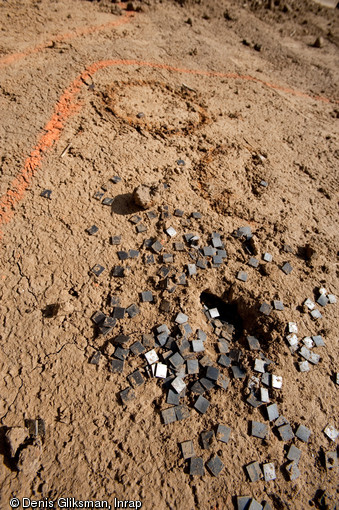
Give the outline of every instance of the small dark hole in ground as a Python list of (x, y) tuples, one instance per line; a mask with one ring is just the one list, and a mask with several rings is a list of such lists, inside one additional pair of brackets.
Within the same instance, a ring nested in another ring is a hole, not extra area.
[(201, 293), (200, 298), (201, 303), (209, 308), (217, 308), (220, 315), (218, 319), (222, 321), (233, 325), (235, 329), (234, 337), (236, 340), (242, 336), (243, 332), (243, 322), (238, 312), (236, 304), (226, 302), (217, 296), (213, 294), (204, 291)]
[(45, 309), (42, 310), (42, 313), (45, 318), (51, 318), (57, 315), (59, 311), (60, 307), (60, 304), (56, 303), (55, 304), (51, 304), (46, 306)]

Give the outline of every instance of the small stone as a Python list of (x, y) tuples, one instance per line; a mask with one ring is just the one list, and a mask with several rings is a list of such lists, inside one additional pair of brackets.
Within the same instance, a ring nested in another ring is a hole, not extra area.
[(113, 245), (117, 245), (121, 244), (121, 236), (111, 236), (110, 239), (110, 243)]
[(113, 176), (111, 179), (111, 181), (115, 184), (116, 184), (122, 181), (121, 177), (117, 176)]
[(182, 452), (183, 458), (186, 460), (196, 456), (195, 453), (193, 443), (193, 441), (189, 440), (190, 441), (185, 441), (180, 444)]
[(46, 189), (41, 192), (40, 196), (44, 198), (51, 199), (52, 190)]
[(139, 222), (143, 219), (138, 215), (134, 215), (128, 220), (132, 223), (136, 225), (136, 224), (141, 223)]
[(179, 324), (183, 324), (187, 322), (188, 320), (188, 316), (181, 312), (179, 312), (176, 317), (175, 320), (175, 322)]
[(299, 425), (299, 426), (295, 434), (297, 438), (306, 443), (307, 443), (311, 434), (311, 430), (307, 428), (307, 427), (303, 425)]
[(134, 189), (133, 194), (133, 200), (135, 204), (143, 209), (147, 209), (151, 207), (154, 203), (154, 194), (149, 186), (142, 185)]
[(190, 459), (190, 475), (195, 476), (204, 476), (205, 472), (204, 468), (204, 464), (203, 459), (199, 457), (195, 457)]
[(261, 479), (262, 477), (262, 472), (259, 463), (256, 461), (255, 461), (246, 466), (246, 470), (251, 482), (255, 482)]
[(184, 211), (179, 209), (175, 209), (174, 214), (174, 216), (181, 217), (183, 216), (184, 212)]
[(276, 478), (275, 468), (274, 463), (267, 463), (263, 465), (263, 468), (264, 478), (266, 482), (269, 481), (275, 480)]
[(217, 476), (220, 474), (224, 467), (224, 465), (221, 460), (216, 454), (215, 456), (210, 459), (206, 464), (211, 473), (215, 476)]

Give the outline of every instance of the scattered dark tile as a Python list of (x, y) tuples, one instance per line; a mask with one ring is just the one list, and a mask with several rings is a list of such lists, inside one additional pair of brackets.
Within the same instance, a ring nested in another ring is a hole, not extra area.
[(284, 310), (284, 306), (282, 302), (278, 300), (273, 300), (274, 309), (278, 311), (282, 311)]
[(216, 249), (214, 247), (210, 246), (206, 246), (204, 247), (203, 248), (203, 252), (204, 256), (214, 257), (212, 256), (216, 255)]
[(163, 420), (166, 425), (174, 422), (177, 420), (175, 410), (176, 409), (172, 407), (165, 410), (162, 410), (161, 412)]
[(98, 264), (96, 265), (92, 268), (91, 267), (91, 272), (97, 276), (100, 276), (101, 274), (105, 269), (104, 267)]
[(255, 461), (246, 466), (246, 470), (248, 475), (251, 482), (255, 482), (261, 479), (262, 477), (262, 472), (259, 463), (256, 461)]
[(194, 405), (195, 409), (201, 413), (202, 414), (204, 414), (207, 410), (210, 405), (210, 403), (207, 399), (200, 395), (196, 401)]
[(93, 235), (98, 232), (99, 228), (96, 225), (92, 225), (91, 227), (86, 230), (86, 231), (89, 235)]
[(199, 362), (202, 367), (213, 366), (213, 363), (211, 359), (206, 355), (207, 356), (205, 356), (199, 360)]
[(214, 436), (214, 434), (213, 430), (209, 430), (211, 431), (205, 431), (201, 432), (200, 437), (203, 450), (204, 449), (205, 449), (209, 450), (212, 444)]
[(200, 381), (200, 382), (207, 392), (208, 391), (209, 391), (215, 387), (215, 383), (209, 379), (205, 378), (201, 378)]
[(115, 358), (116, 358), (122, 361), (126, 360), (129, 354), (129, 349), (123, 349), (122, 347), (118, 346), (115, 351), (114, 354)]
[(312, 336), (312, 339), (316, 347), (318, 347), (325, 346), (325, 343), (323, 339), (320, 335), (315, 335), (317, 336)]
[(163, 249), (163, 245), (159, 242), (161, 241), (156, 240), (152, 245), (152, 248), (155, 253), (160, 254)]
[(138, 340), (131, 345), (130, 349), (135, 356), (137, 356), (144, 353), (146, 349), (145, 348)]
[(126, 311), (131, 319), (132, 318), (139, 314), (140, 312), (139, 308), (135, 304), (131, 304), (126, 310)]
[(303, 425), (299, 425), (299, 426), (295, 434), (297, 438), (306, 443), (307, 443), (311, 434), (312, 433), (310, 429)]
[(147, 231), (148, 229), (146, 228), (148, 227), (143, 224), (138, 224), (136, 227), (137, 234), (138, 233), (143, 233)]
[(262, 374), (261, 379), (261, 383), (267, 386), (270, 386), (270, 380), (271, 374), (266, 372), (267, 373)]
[(137, 387), (142, 385), (144, 382), (145, 381), (143, 376), (142, 375), (139, 370), (136, 370), (136, 371), (129, 375), (127, 378), (130, 383), (133, 387)]
[(229, 440), (231, 432), (231, 428), (224, 425), (219, 424), (217, 429), (216, 436), (217, 440), (227, 444)]
[(319, 298), (318, 297), (317, 302), (320, 306), (325, 307), (328, 303), (328, 299), (326, 295), (325, 294), (321, 294)]
[(234, 378), (239, 379), (243, 379), (246, 375), (246, 371), (242, 368), (236, 365), (232, 365), (231, 367), (233, 374)]
[(218, 378), (220, 374), (220, 370), (217, 368), (213, 366), (208, 366), (206, 372), (206, 376), (207, 378), (212, 380), (213, 381), (217, 381)]
[(153, 335), (151, 334), (143, 334), (142, 341), (143, 344), (146, 349), (151, 349), (153, 348), (155, 344), (155, 340)]
[(103, 192), (96, 192), (94, 195), (94, 197), (95, 199), (100, 201), (103, 198), (104, 194)]
[(184, 359), (183, 358), (179, 353), (175, 353), (174, 355), (169, 358), (170, 363), (171, 363), (174, 368), (178, 368), (180, 366), (184, 363)]
[(197, 260), (196, 265), (198, 268), (202, 269), (206, 269), (207, 267), (207, 261), (204, 259), (201, 258)]
[(108, 327), (100, 326), (99, 329), (100, 335), (101, 333), (104, 337), (105, 336), (110, 333), (111, 333), (113, 328), (112, 327)]
[(272, 307), (268, 303), (264, 302), (260, 307), (259, 311), (265, 315), (269, 316), (272, 311)]
[[(263, 506), (257, 501), (254, 499), (252, 499), (249, 508), (248, 506), (248, 510), (263, 510)], [(261, 46), (259, 45), (255, 45), (254, 48), (255, 49), (258, 51), (260, 51)]]
[(205, 473), (204, 468), (204, 464), (203, 459), (199, 457), (195, 457), (190, 459), (190, 475), (193, 476), (204, 476)]
[(265, 439), (268, 435), (268, 429), (267, 425), (256, 421), (251, 421), (251, 435), (258, 438)]
[(124, 277), (125, 271), (124, 267), (120, 266), (115, 266), (113, 267), (112, 276), (117, 277)]
[(176, 278), (176, 281), (178, 285), (186, 285), (187, 281), (185, 273), (180, 273), (182, 274), (178, 274)]
[(164, 299), (164, 300), (161, 301), (160, 308), (161, 311), (166, 313), (170, 312), (171, 308), (171, 304), (170, 301)]
[(91, 358), (89, 363), (95, 365), (99, 365), (99, 362), (101, 357), (101, 353), (102, 352), (99, 351), (95, 352)]
[(175, 242), (174, 245), (175, 250), (178, 251), (185, 251), (185, 245), (183, 243), (179, 242)]
[(181, 217), (183, 216), (184, 213), (185, 212), (179, 209), (175, 209), (174, 214), (174, 216)]
[(119, 307), (120, 306), (116, 306), (113, 308), (113, 312), (112, 314), (113, 318), (118, 319), (123, 319), (125, 315), (125, 308)]
[(271, 254), (266, 252), (267, 253), (264, 253), (263, 257), (264, 261), (268, 262), (272, 262), (273, 258)]
[(103, 313), (98, 311), (94, 313), (91, 319), (97, 325), (101, 324), (104, 320), (106, 317), (107, 316)]
[(250, 502), (251, 502), (251, 497), (249, 496), (238, 496), (236, 502), (237, 500), (237, 510), (248, 510)]
[(163, 263), (172, 263), (174, 259), (173, 260), (173, 255), (169, 253), (167, 253), (162, 255), (162, 259)]
[(117, 176), (113, 176), (111, 179), (111, 181), (115, 184), (116, 184), (122, 181), (121, 177)]
[(261, 349), (260, 344), (257, 338), (253, 336), (247, 336), (247, 338), (248, 344), (250, 349), (256, 351)]
[(287, 459), (291, 461), (295, 461), (297, 464), (299, 461), (302, 453), (300, 449), (299, 449), (294, 445), (292, 444), (289, 449), (288, 453), (287, 454)]
[(286, 424), (278, 428), (278, 430), (280, 437), (282, 441), (288, 441), (293, 439), (294, 438), (294, 434), (290, 424)]
[(193, 441), (189, 440), (190, 441), (185, 441), (180, 444), (182, 452), (183, 458), (186, 460), (196, 456), (195, 453), (193, 443)]
[(254, 257), (250, 257), (249, 262), (248, 260), (248, 265), (252, 267), (257, 268), (259, 265), (259, 260)]
[(198, 374), (199, 372), (199, 363), (197, 359), (188, 359), (187, 362), (187, 371), (189, 375), (194, 374)]
[(247, 273), (243, 271), (239, 271), (237, 275), (237, 279), (241, 281), (246, 282), (248, 278), (248, 274)]
[(154, 255), (152, 254), (145, 254), (144, 259), (144, 261), (146, 265), (150, 265), (155, 263)]
[(138, 257), (140, 254), (141, 253), (137, 250), (130, 249), (128, 253), (129, 257), (132, 259), (138, 258)]
[(260, 399), (259, 394), (257, 393), (252, 393), (252, 391), (250, 395), (247, 399), (246, 402), (253, 407), (256, 408), (262, 405), (263, 403)]
[(141, 298), (142, 302), (153, 302), (153, 295), (151, 291), (145, 291), (141, 293)]
[(111, 295), (110, 298), (110, 305), (114, 307), (120, 305), (120, 300), (119, 296), (113, 295)]
[(218, 348), (220, 353), (222, 354), (226, 354), (228, 353), (230, 349), (229, 348), (230, 346), (228, 341), (222, 338), (219, 338), (218, 343)]
[(278, 409), (277, 404), (272, 404), (268, 406), (267, 405), (266, 409), (269, 421), (274, 421), (279, 417), (279, 413)]
[(166, 403), (169, 404), (177, 406), (180, 402), (180, 394), (179, 394), (175, 392), (171, 389), (168, 390), (168, 391)]
[(195, 219), (200, 219), (202, 218), (202, 214), (199, 212), (192, 212), (191, 217)]
[(114, 359), (111, 362), (111, 367), (110, 365), (111, 371), (111, 372), (116, 373), (121, 373), (123, 372), (124, 364), (124, 360)]
[(121, 244), (121, 236), (112, 236), (111, 235), (110, 240), (111, 245), (117, 245)]
[(282, 269), (283, 272), (287, 275), (291, 273), (293, 269), (291, 265), (288, 262), (284, 264), (281, 269)]
[(210, 459), (206, 464), (209, 470), (214, 476), (218, 476), (220, 474), (224, 467), (224, 465), (221, 460), (216, 454), (215, 456)]
[(223, 262), (223, 258), (221, 256), (217, 255), (216, 255), (212, 257), (212, 262), (214, 267), (220, 266)]
[(166, 278), (169, 274), (171, 272), (171, 268), (170, 268), (166, 266), (163, 266), (158, 270), (157, 275), (163, 278)]
[(146, 249), (150, 249), (154, 241), (153, 239), (145, 239), (143, 242), (143, 247)]
[(141, 217), (137, 215), (133, 215), (130, 219), (129, 221), (134, 224), (138, 224), (142, 219)]
[(120, 345), (124, 345), (128, 343), (130, 339), (130, 337), (126, 335), (120, 334), (115, 337), (113, 343), (116, 344)]
[(226, 250), (222, 249), (217, 249), (217, 256), (222, 258), (223, 259), (227, 258), (227, 254)]
[(275, 427), (279, 427), (283, 425), (289, 424), (289, 422), (284, 416), (280, 416), (275, 420), (274, 425)]
[(325, 464), (327, 471), (338, 468), (338, 458), (337, 453), (336, 451), (332, 451), (330, 452), (326, 452), (325, 455)]
[(224, 375), (221, 375), (218, 380), (216, 385), (226, 390), (228, 386), (230, 381), (228, 377)]
[(124, 404), (126, 404), (132, 400), (135, 399), (135, 394), (134, 390), (130, 387), (129, 387), (124, 390), (122, 390), (119, 394), (121, 399)]
[(174, 408), (175, 410), (177, 421), (181, 421), (188, 418), (190, 414), (190, 409), (188, 406), (184, 405), (179, 405)]
[(199, 381), (197, 381), (192, 385), (191, 390), (191, 392), (195, 394), (202, 395), (205, 393), (205, 389), (204, 388)]
[(291, 481), (296, 480), (300, 475), (301, 474), (297, 464), (296, 462), (292, 461), (287, 467), (286, 465), (286, 470), (289, 476), (290, 480)]
[(103, 199), (102, 204), (102, 205), (111, 206), (113, 203), (114, 199), (112, 198), (107, 197)]
[(51, 199), (52, 190), (47, 189), (43, 190), (40, 194), (40, 196), (44, 198)]
[(150, 219), (148, 220), (152, 220), (157, 218), (157, 214), (153, 211), (149, 211), (146, 213), (148, 218)]

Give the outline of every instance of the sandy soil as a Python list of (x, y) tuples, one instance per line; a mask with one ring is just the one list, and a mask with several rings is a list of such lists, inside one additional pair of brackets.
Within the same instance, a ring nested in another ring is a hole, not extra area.
[[(29, 498), (45, 503), (72, 496), (79, 500), (107, 500), (114, 509), (114, 498), (142, 501), (143, 509), (237, 509), (237, 496), (248, 496), (274, 509), (338, 508), (338, 468), (325, 463), (327, 454), (338, 455), (338, 438), (333, 441), (323, 433), (328, 424), (338, 429), (338, 303), (315, 304), (323, 318), (313, 319), (304, 300), (318, 301), (322, 287), (339, 299), (338, 246), (338, 182), (339, 136), (338, 9), (328, 9), (305, 0), (284, 2), (238, 1), (139, 1), (130, 6), (106, 1), (16, 0), (0, 3), (1, 197), (1, 327), (0, 458), (1, 508), (9, 508), (10, 497)], [(199, 372), (183, 377), (187, 387), (180, 399), (182, 419), (165, 425), (162, 411), (172, 407), (167, 400), (172, 381), (151, 377), (144, 354), (130, 349), (121, 372), (111, 372), (119, 334), (129, 336), (125, 349), (140, 341), (148, 351), (153, 346), (171, 376), (176, 374), (167, 351), (180, 352), (187, 371), (187, 360), (199, 359)], [(217, 267), (208, 255), (205, 268), (190, 277), (187, 265), (204, 258), (199, 249), (210, 245), (212, 232), (219, 232), (227, 255)], [(132, 318), (126, 313), (105, 336), (91, 319), (97, 310), (111, 316), (117, 300), (124, 309), (135, 303), (141, 312)], [(220, 370), (219, 381), (203, 394), (211, 404), (204, 415), (194, 408), (198, 396), (191, 385), (208, 374), (209, 363)], [(309, 350), (320, 357), (307, 373), (299, 370), (303, 338), (321, 335), (324, 343)], [(268, 387), (270, 404), (259, 401), (266, 376), (254, 370), (256, 360), (266, 360), (264, 372), (283, 377), (282, 389)], [(191, 440), (206, 469), (203, 476), (190, 476), (191, 461), (184, 459), (180, 443)], [(276, 479), (250, 481), (245, 467), (255, 460), (261, 465), (274, 462)], [(267, 406), (274, 403), (291, 427), (294, 437), (283, 441), (278, 424), (268, 420)], [(133, 189), (144, 184), (156, 190), (153, 204), (144, 211), (133, 202)], [(290, 481), (288, 453), (291, 444), (301, 450), (300, 476)], [(134, 389), (135, 398), (124, 404), (119, 393), (129, 387), (134, 371), (140, 370), (145, 382)], [(297, 323), (298, 351), (292, 352), (287, 338), (289, 321)], [(166, 323), (173, 340), (160, 347), (156, 328)], [(252, 437), (252, 420), (267, 425), (266, 438)], [(215, 477), (207, 464), (216, 454), (225, 467)], [(207, 334), (203, 352), (193, 352), (199, 328)], [(230, 440), (224, 444), (216, 431), (220, 424), (231, 428)], [(178, 312), (186, 313), (192, 334), (175, 322)], [(294, 436), (300, 424), (311, 430), (307, 443)], [(274, 300), (283, 302), (284, 310), (259, 311), (263, 303), (273, 306)], [(219, 308), (221, 322), (209, 319), (205, 306)], [(210, 448), (204, 450), (200, 433), (213, 430)], [(120, 261), (118, 251), (138, 250), (138, 257)], [(252, 240), (234, 234), (243, 226), (251, 227)], [(220, 365), (221, 339), (229, 341), (229, 351)], [(258, 338), (261, 351), (250, 350), (247, 336)], [(149, 247), (148, 239), (162, 243), (161, 255)], [(143, 291), (152, 291), (153, 302), (142, 302)], [(106, 268), (98, 277), (91, 270), (97, 263)], [(186, 242), (185, 233), (200, 236), (196, 243)], [(123, 266), (124, 277), (115, 276), (114, 267)], [(252, 256), (260, 261), (256, 269), (247, 263)], [(247, 273), (247, 282), (238, 280), (239, 270)], [(235, 378), (236, 367), (243, 369), (244, 378)], [(287, 275), (281, 268), (288, 262), (293, 270)], [(163, 261), (162, 253), (173, 254), (173, 261)], [(93, 236), (86, 232), (93, 224), (99, 228)], [(177, 233), (172, 239), (165, 231), (171, 226)], [(260, 405), (256, 408), (247, 401), (255, 396)], [(222, 375), (230, 380), (226, 390), (222, 385)], [(120, 246), (112, 243), (113, 236), (121, 236)], [(270, 263), (263, 259), (265, 252), (274, 256)], [(103, 205), (103, 198), (114, 198), (111, 205)], [(101, 353), (98, 364), (92, 363), (94, 354)], [(175, 243), (184, 243), (184, 251), (177, 251)], [(50, 199), (40, 194), (51, 189)]]

